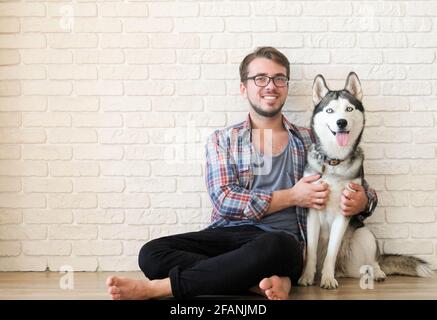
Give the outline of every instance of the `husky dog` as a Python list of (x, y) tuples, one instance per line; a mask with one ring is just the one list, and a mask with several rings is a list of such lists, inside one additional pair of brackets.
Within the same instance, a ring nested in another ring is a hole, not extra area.
[(320, 181), (324, 181), (330, 185), (330, 195), (326, 207), (322, 210), (310, 209), (307, 218), (307, 247), (306, 264), (303, 273), (298, 283), (303, 286), (312, 285), (316, 274), (321, 276), (320, 287), (330, 289), (338, 288), (338, 283), (334, 276), (361, 278), (363, 270), (361, 266), (370, 266), (370, 276), (377, 281), (383, 281), (388, 274), (398, 274), (427, 277), (433, 274), (428, 264), (420, 259), (411, 256), (391, 255), (380, 255), (375, 237), (356, 217), (347, 217), (342, 215), (340, 206), (341, 196), (344, 188), (349, 189), (348, 184), (352, 182), (361, 185), (364, 177), (363, 164), (364, 157), (362, 149), (358, 146), (363, 132), (365, 121), (361, 85), (357, 75), (353, 71), (348, 75), (344, 90), (336, 91), (329, 90), (322, 75), (316, 77), (313, 84), (313, 101), (315, 105), (312, 117), (311, 126), (317, 141), (309, 149), (304, 176), (318, 174), (322, 175)]

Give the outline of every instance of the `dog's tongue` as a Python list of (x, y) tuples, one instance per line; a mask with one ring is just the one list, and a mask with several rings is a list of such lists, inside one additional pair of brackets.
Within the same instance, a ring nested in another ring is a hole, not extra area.
[(348, 142), (349, 134), (344, 132), (338, 132), (336, 135), (336, 140), (338, 145), (342, 147), (343, 147), (347, 146)]

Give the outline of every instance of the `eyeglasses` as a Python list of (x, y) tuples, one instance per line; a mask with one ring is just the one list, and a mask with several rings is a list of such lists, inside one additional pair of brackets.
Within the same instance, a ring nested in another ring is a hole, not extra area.
[(255, 85), (259, 87), (267, 87), (271, 80), (273, 80), (274, 85), (277, 87), (286, 87), (289, 81), (288, 77), (284, 76), (277, 76), (271, 77), (264, 75), (257, 75), (259, 76), (248, 77), (244, 80), (254, 80)]

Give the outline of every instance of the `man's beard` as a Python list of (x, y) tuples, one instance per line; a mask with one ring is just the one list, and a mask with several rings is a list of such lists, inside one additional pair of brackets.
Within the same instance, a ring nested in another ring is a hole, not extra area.
[(275, 116), (279, 113), (280, 113), (285, 103), (285, 101), (277, 110), (271, 111), (265, 111), (260, 107), (257, 105), (256, 105), (249, 100), (251, 99), (248, 99), (250, 104), (256, 113), (264, 117), (268, 117), (270, 118)]

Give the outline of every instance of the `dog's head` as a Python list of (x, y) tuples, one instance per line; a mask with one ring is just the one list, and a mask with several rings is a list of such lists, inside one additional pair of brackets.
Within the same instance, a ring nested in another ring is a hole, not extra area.
[(348, 76), (343, 90), (335, 91), (331, 91), (327, 86), (325, 80), (322, 75), (316, 76), (313, 85), (313, 101), (315, 106), (312, 117), (311, 126), (320, 146), (327, 155), (332, 158), (344, 159), (356, 148), (360, 141), (365, 124), (364, 109), (362, 103), (362, 91), (360, 82), (358, 76), (352, 71)]

